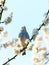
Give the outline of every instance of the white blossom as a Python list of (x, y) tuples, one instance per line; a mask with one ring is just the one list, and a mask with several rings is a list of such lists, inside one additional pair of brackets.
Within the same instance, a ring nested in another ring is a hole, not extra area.
[(47, 65), (43, 62), (37, 62), (36, 65)]
[(3, 31), (1, 34), (3, 38), (7, 37), (7, 31)]
[(32, 50), (32, 49), (34, 45), (33, 44), (29, 44), (27, 47), (27, 50)]
[(39, 48), (41, 46), (42, 38), (41, 36), (37, 35), (35, 40), (36, 42), (34, 46), (35, 48)]
[(8, 8), (5, 6), (2, 7), (3, 10), (7, 10)]
[(49, 16), (47, 16), (44, 20), (43, 22), (45, 26), (46, 25), (49, 23)]
[(35, 39), (38, 34), (38, 29), (33, 29), (32, 35), (33, 33), (32, 37), (33, 35), (33, 40), (35, 40)]
[(48, 39), (47, 37), (46, 42), (49, 43), (49, 38)]
[(49, 33), (45, 26), (42, 26), (41, 30), (45, 36), (49, 35)]
[(21, 52), (19, 50), (14, 49), (14, 55), (17, 55)]
[(6, 25), (10, 23), (12, 21), (12, 17), (13, 13), (11, 12), (9, 16), (3, 21)]

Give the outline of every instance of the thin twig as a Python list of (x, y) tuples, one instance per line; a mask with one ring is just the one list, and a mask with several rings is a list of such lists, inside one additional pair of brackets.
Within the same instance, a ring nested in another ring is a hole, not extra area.
[(7, 60), (9, 61), (7, 61), (2, 65), (5, 65), (13, 59), (16, 59), (14, 58), (18, 55), (16, 55), (10, 59)]

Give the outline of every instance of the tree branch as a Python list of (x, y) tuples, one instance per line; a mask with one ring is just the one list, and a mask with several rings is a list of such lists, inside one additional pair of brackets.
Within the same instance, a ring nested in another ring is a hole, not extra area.
[(18, 55), (16, 55), (10, 59), (7, 60), (9, 61), (7, 61), (2, 65), (5, 65), (13, 59), (16, 59), (14, 58)]
[[(0, 14), (0, 21), (2, 16), (3, 10), (3, 8)], [(6, 0), (4, 0), (3, 5), (4, 6)]]

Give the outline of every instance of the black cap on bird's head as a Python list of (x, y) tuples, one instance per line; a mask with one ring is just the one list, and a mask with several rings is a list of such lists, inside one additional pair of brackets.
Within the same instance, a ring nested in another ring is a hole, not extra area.
[(26, 30), (26, 28), (27, 27), (23, 26), (22, 25), (21, 30)]

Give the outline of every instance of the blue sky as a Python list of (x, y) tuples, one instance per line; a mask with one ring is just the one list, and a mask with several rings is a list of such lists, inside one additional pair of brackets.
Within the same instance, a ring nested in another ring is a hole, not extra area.
[[(2, 21), (8, 16), (10, 12), (13, 12), (13, 18), (11, 23), (7, 25), (1, 24), (0, 25), (2, 25), (4, 28), (4, 30), (8, 31), (8, 37), (4, 40), (8, 39), (8, 40), (14, 37), (17, 37), (20, 31), (21, 26), (25, 25), (30, 36), (30, 38), (32, 34), (32, 30), (37, 27), (39, 27), (39, 26), (42, 22), (42, 21), (44, 18), (44, 13), (47, 12), (48, 8), (48, 0), (6, 0), (6, 4), (5, 4), (8, 8), (8, 10), (3, 12), (2, 20), (0, 21)], [(12, 60), (10, 63), (10, 65), (17, 65), (15, 64), (20, 65), (33, 65), (32, 58), (32, 53), (28, 51), (27, 50), (27, 55), (22, 57), (20, 54), (17, 58), (16, 56), (16, 59)], [(3, 48), (0, 52), (0, 65), (2, 65), (2, 63), (4, 63), (7, 59), (8, 58), (14, 57), (13, 56), (12, 49), (10, 48), (9, 50), (8, 48), (6, 49)], [(2, 41), (4, 41), (3, 39)], [(47, 65), (48, 65), (48, 64), (47, 63)]]

